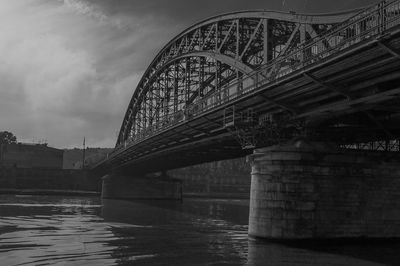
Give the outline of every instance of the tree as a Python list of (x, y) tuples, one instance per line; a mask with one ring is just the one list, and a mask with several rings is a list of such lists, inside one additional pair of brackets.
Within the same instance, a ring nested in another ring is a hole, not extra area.
[(0, 144), (7, 144), (16, 143), (17, 141), (17, 140), (13, 133), (6, 131), (0, 131)]

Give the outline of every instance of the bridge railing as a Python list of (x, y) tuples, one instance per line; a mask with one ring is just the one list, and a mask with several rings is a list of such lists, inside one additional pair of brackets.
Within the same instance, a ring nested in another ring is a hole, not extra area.
[(294, 72), (321, 61), (350, 47), (371, 38), (375, 38), (385, 34), (387, 30), (400, 24), (400, 0), (384, 1), (376, 5), (366, 9), (333, 28), (321, 36), (315, 37), (300, 45), (289, 54), (275, 59), (241, 79), (236, 79), (227, 84), (223, 87), (211, 94), (186, 107), (184, 111), (179, 111), (180, 115), (177, 113), (170, 114), (163, 119), (162, 125), (153, 125), (143, 130), (121, 146), (121, 148), (132, 145), (191, 118), (198, 116), (207, 111), (245, 96), (255, 91), (264, 85), (276, 82)]
[(353, 45), (368, 39), (385, 33), (387, 29), (399, 25), (400, 19), (400, 0), (388, 2), (382, 2), (377, 5), (363, 11), (332, 29), (320, 37), (317, 37), (306, 42), (301, 45), (291, 53), (286, 56), (278, 58), (267, 64), (250, 74), (244, 80), (236, 80), (212, 94), (204, 98), (188, 107), (188, 112), (189, 116), (196, 116), (208, 110), (231, 101), (254, 91), (263, 85), (275, 82), (291, 73), (302, 69), (314, 63), (319, 62), (332, 55), (344, 50)]

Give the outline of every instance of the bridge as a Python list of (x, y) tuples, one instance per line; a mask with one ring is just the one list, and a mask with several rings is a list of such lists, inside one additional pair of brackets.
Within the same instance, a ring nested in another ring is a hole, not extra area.
[[(320, 212), (318, 208), (327, 210), (337, 203), (320, 207), (318, 202), (329, 202), (326, 198), (315, 200), (316, 188), (322, 186), (314, 177), (322, 175), (330, 180), (344, 174), (351, 184), (337, 182), (344, 191), (357, 196), (362, 192), (353, 188), (367, 177), (383, 175), (393, 185), (400, 186), (399, 181), (392, 180), (396, 159), (389, 167), (392, 171), (383, 173), (381, 162), (383, 152), (389, 161), (397, 156), (395, 151), (399, 151), (400, 115), (400, 1), (384, 1), (365, 9), (334, 14), (303, 14), (266, 11), (248, 11), (231, 13), (210, 18), (189, 27), (164, 46), (148, 67), (136, 88), (126, 111), (114, 151), (94, 168), (98, 171), (137, 175), (176, 168), (204, 162), (239, 157), (253, 153), (250, 158), (253, 165), (249, 233), (257, 236), (278, 238), (337, 237), (339, 232), (327, 230), (325, 217), (315, 221)], [(360, 210), (357, 206), (367, 201), (364, 196), (354, 207), (350, 198), (341, 207), (352, 213), (357, 211), (367, 215), (372, 209)], [(342, 236), (374, 235), (374, 231), (363, 230), (357, 225)], [(286, 228), (270, 221), (281, 220), (288, 212), (294, 217)], [(295, 229), (299, 220), (309, 220), (313, 227), (301, 232)], [(335, 195), (339, 187), (335, 186), (328, 191), (321, 190), (317, 194)], [(295, 200), (287, 198), (302, 194), (307, 199)], [(389, 189), (390, 185), (379, 183), (382, 190)], [(297, 207), (287, 208), (287, 202), (294, 202)], [(328, 218), (334, 220), (348, 214), (342, 214)], [(398, 225), (391, 236), (400, 234)], [(367, 185), (372, 187), (378, 183), (372, 180)], [(381, 204), (370, 208), (382, 209)], [(386, 192), (393, 199), (399, 197)], [(367, 162), (376, 162), (376, 167)], [(355, 168), (359, 174), (352, 173)]]

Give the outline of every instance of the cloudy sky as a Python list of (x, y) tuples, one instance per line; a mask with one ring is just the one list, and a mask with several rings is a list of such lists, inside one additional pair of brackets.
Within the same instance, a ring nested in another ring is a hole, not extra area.
[(316, 13), (334, 12), (364, 6), (378, 2), (377, 0), (206, 0), (200, 1), (188, 0), (0, 0), (0, 131), (7, 130), (13, 132), (19, 140), (27, 142), (45, 140), (52, 146), (60, 148), (81, 146), (84, 135), (90, 147), (113, 147), (128, 103), (140, 77), (160, 48), (178, 33), (197, 21), (213, 15), (236, 10), (263, 9)]

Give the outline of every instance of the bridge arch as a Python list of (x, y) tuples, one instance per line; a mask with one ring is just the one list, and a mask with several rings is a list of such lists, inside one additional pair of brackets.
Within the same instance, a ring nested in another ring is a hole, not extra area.
[(150, 131), (162, 127), (165, 121), (178, 116), (188, 105), (217, 90), (228, 83), (242, 78), (259, 67), (289, 53), (300, 45), (319, 36), (356, 12), (352, 11), (333, 14), (318, 14), (314, 15), (266, 11), (242, 11), (213, 17), (199, 22), (188, 28), (179, 34), (164, 46), (153, 60), (138, 83), (127, 109), (118, 137), (116, 147)]

